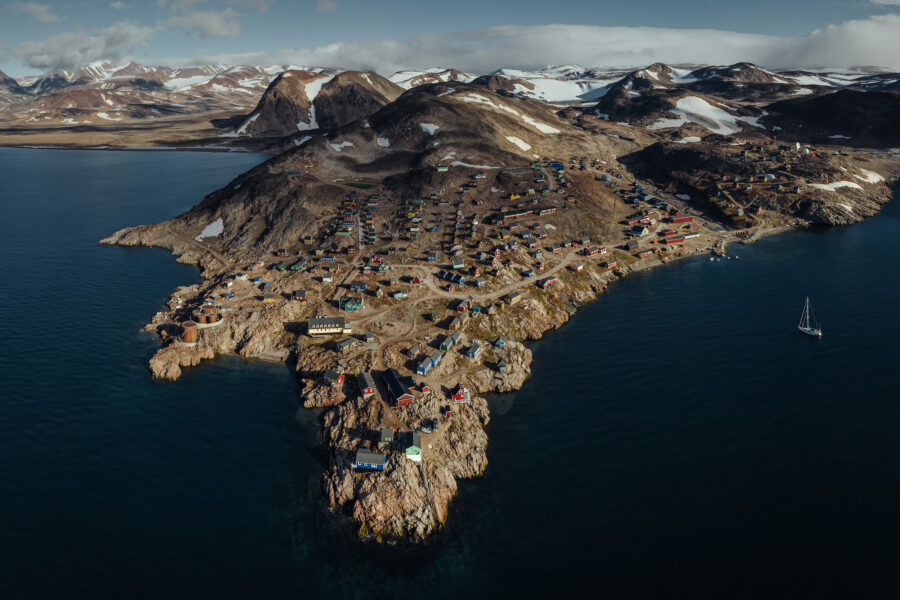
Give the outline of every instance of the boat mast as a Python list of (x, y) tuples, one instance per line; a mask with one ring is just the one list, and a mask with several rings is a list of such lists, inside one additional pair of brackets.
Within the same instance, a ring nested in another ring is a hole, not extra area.
[(807, 297), (805, 301), (799, 325), (801, 329), (809, 329), (809, 298)]

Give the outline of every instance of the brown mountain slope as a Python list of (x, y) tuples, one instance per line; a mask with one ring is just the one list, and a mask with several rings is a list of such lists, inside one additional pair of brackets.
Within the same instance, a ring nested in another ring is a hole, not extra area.
[(401, 87), (381, 76), (371, 72), (347, 71), (337, 75), (323, 86), (313, 102), (319, 127), (325, 129), (335, 128), (372, 114), (396, 99), (405, 91)]
[(332, 76), (300, 70), (293, 70), (282, 73), (271, 83), (254, 110), (235, 126), (232, 135), (263, 138), (280, 137), (301, 131), (335, 128), (371, 114), (400, 96), (404, 89), (375, 73), (352, 71), (342, 72)]

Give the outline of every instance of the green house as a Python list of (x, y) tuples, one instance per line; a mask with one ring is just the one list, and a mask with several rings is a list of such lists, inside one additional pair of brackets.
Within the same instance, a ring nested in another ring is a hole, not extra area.
[(407, 435), (406, 449), (405, 450), (406, 458), (416, 462), (421, 462), (422, 458), (422, 447), (421, 436), (418, 432), (412, 431)]

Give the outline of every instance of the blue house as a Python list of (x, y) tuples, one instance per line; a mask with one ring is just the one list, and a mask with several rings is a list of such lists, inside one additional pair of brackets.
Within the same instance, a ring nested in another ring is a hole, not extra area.
[(506, 348), (505, 347), (506, 343), (504, 339), (502, 338), (498, 338), (495, 343), (495, 346), (500, 349)]
[(380, 471), (383, 471), (386, 463), (386, 457), (384, 454), (376, 453), (364, 448), (357, 449), (354, 465), (356, 469)]
[(422, 360), (418, 366), (416, 372), (420, 375), (424, 376), (428, 374), (432, 367), (434, 366), (430, 358), (426, 356)]

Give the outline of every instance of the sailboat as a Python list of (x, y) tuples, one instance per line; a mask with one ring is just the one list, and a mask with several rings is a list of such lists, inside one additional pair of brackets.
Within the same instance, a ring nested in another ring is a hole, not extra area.
[(816, 337), (822, 337), (822, 331), (813, 314), (809, 298), (807, 297), (805, 301), (798, 328), (804, 334)]

